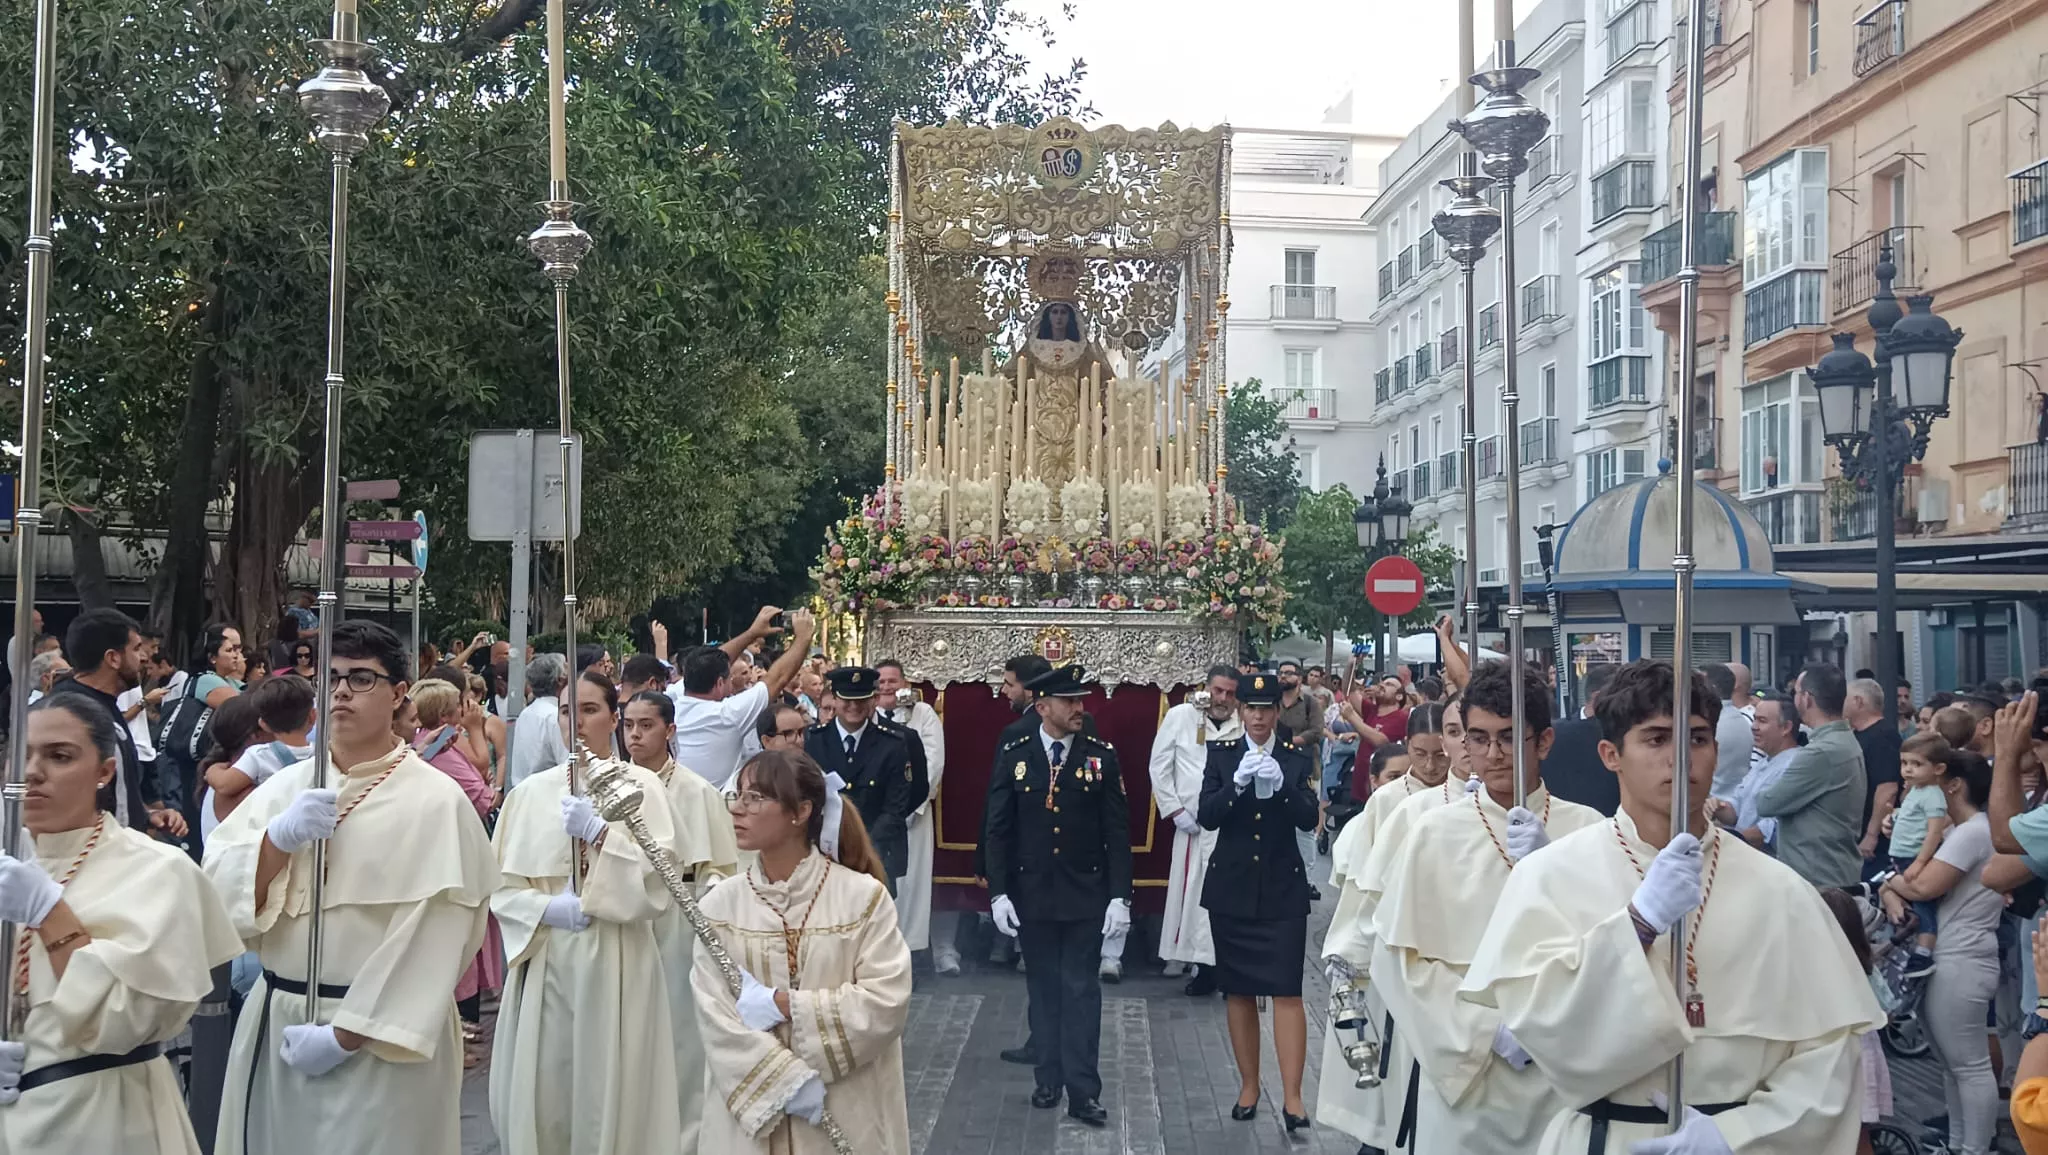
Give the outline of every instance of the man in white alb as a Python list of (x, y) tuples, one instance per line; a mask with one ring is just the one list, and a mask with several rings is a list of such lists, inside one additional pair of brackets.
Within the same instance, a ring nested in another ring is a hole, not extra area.
[(1150, 776), (1159, 817), (1176, 828), (1158, 953), (1167, 966), (1184, 965), (1195, 971), (1185, 989), (1190, 997), (1215, 993), (1214, 977), (1209, 970), (1216, 962), (1207, 913), (1200, 903), (1208, 859), (1214, 847), (1217, 833), (1202, 829), (1195, 819), (1207, 761), (1207, 742), (1237, 738), (1242, 732), (1235, 699), (1239, 673), (1229, 665), (1216, 665), (1207, 672), (1205, 705), (1189, 700), (1171, 707), (1161, 720), (1150, 755)]
[(724, 785), (741, 766), (746, 745), (763, 710), (793, 678), (808, 653), (816, 623), (807, 610), (789, 614), (792, 635), (788, 646), (764, 676), (742, 691), (733, 690), (731, 668), (757, 642), (783, 632), (777, 621), (783, 612), (776, 607), (764, 605), (747, 631), (718, 647), (702, 647), (684, 654), (680, 664), (682, 679), (667, 690), (675, 705), (676, 735), (671, 747), (675, 762), (717, 785)]
[(934, 801), (938, 798), (945, 761), (945, 742), (941, 720), (931, 705), (923, 701), (906, 681), (902, 663), (889, 657), (874, 663), (877, 676), (876, 718), (914, 734), (922, 744), (930, 786), (926, 798), (908, 820), (908, 869), (897, 895), (899, 929), (912, 952), (931, 949), (934, 971), (945, 976), (960, 974), (959, 956), (955, 939), (959, 918), (958, 911), (933, 912)]

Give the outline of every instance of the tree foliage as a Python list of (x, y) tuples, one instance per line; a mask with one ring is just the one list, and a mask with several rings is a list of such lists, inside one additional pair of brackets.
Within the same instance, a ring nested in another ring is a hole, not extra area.
[[(1386, 618), (1371, 607), (1364, 594), (1365, 572), (1381, 554), (1368, 554), (1358, 546), (1354, 514), (1359, 499), (1341, 484), (1319, 492), (1301, 491), (1295, 515), (1285, 535), (1284, 583), (1288, 590), (1288, 623), (1298, 633), (1330, 642), (1338, 633), (1355, 639), (1384, 637)], [(1428, 523), (1414, 528), (1400, 551), (1423, 571), (1426, 590), (1433, 595), (1451, 590), (1454, 575), (1455, 549), (1437, 540), (1437, 526)], [(1427, 628), (1440, 611), (1426, 604), (1401, 620), (1401, 633)]]
[(1295, 515), (1296, 503), (1301, 490), (1298, 460), (1293, 451), (1294, 441), (1285, 428), (1282, 405), (1266, 395), (1258, 378), (1251, 378), (1232, 390), (1227, 400), (1225, 434), (1228, 469), (1227, 492), (1237, 500), (1245, 515), (1275, 532), (1285, 529)]

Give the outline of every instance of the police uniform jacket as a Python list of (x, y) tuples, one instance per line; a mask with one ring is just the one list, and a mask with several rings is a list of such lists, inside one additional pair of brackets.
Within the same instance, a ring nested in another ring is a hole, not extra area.
[(1276, 737), (1271, 754), (1283, 771), (1283, 781), (1270, 798), (1259, 800), (1255, 783), (1238, 791), (1233, 776), (1250, 749), (1248, 739), (1236, 738), (1208, 743), (1205, 774), (1196, 817), (1201, 826), (1218, 832), (1202, 893), (1202, 905), (1213, 915), (1267, 921), (1308, 915), (1310, 907), (1309, 885), (1293, 831), (1314, 829), (1319, 807), (1309, 782), (1314, 768), (1309, 753)]
[(847, 785), (843, 793), (859, 810), (877, 852), (892, 879), (907, 872), (907, 819), (929, 790), (921, 772), (921, 743), (905, 737), (901, 729), (884, 725), (879, 718), (871, 718), (860, 734), (850, 764), (837, 723), (830, 722), (809, 728), (805, 742), (806, 753), (828, 773), (837, 772)]
[[(992, 811), (992, 804), (999, 786), (996, 776), (992, 774), (985, 790), (984, 808), (980, 824), (981, 834), (974, 853), (974, 869), (978, 878), (987, 879), (989, 875), (987, 863), (988, 831), (988, 816)], [(1040, 719), (1035, 709), (1028, 708), (1002, 730), (996, 745), (999, 752), (1018, 739), (1035, 735), (1040, 727)], [(1094, 716), (1083, 713), (1081, 733), (1092, 738), (1098, 736)]]
[(999, 746), (992, 771), (987, 820), (987, 867), (991, 895), (1008, 895), (1021, 921), (1100, 920), (1110, 899), (1131, 899), (1132, 863), (1126, 798), (1114, 748), (1084, 731), (1069, 737), (1062, 766), (1052, 767), (1038, 727)]
[(895, 722), (885, 717), (878, 709), (870, 718), (870, 724), (895, 734), (903, 741), (910, 754), (913, 771), (913, 794), (920, 806), (929, 795), (930, 788), (927, 756), (921, 735), (906, 724)]

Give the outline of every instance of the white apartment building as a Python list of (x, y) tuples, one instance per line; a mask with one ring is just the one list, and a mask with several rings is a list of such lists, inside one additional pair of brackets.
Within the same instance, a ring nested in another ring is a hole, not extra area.
[[(1227, 325), (1227, 370), (1234, 389), (1257, 386), (1282, 404), (1305, 486), (1370, 485), (1372, 463), (1359, 448), (1370, 411), (1370, 379), (1376, 356), (1369, 320), (1374, 303), (1372, 276), (1379, 248), (1364, 216), (1376, 197), (1379, 162), (1399, 140), (1352, 126), (1349, 97), (1325, 114), (1325, 124), (1311, 128), (1274, 129), (1233, 126), (1230, 227), (1233, 235)], [(1178, 332), (1161, 354), (1177, 376), (1185, 365), (1185, 348)]]
[[(1532, 150), (1530, 171), (1518, 181), (1516, 236), (1520, 407), (1518, 429), (1504, 427), (1500, 240), (1496, 237), (1474, 278), (1477, 324), (1475, 367), (1478, 581), (1481, 586), (1506, 585), (1505, 437), (1521, 439), (1524, 574), (1540, 578), (1536, 526), (1564, 524), (1585, 497), (1574, 481), (1574, 441), (1581, 424), (1583, 299), (1573, 261), (1579, 242), (1582, 196), (1576, 161), (1581, 153), (1582, 0), (1545, 0), (1517, 30), (1520, 62), (1545, 74), (1525, 91), (1552, 117), (1552, 134)], [(1463, 553), (1465, 516), (1460, 456), (1463, 421), (1463, 276), (1430, 226), (1433, 214), (1451, 199), (1439, 182), (1455, 174), (1463, 141), (1445, 127), (1458, 111), (1453, 95), (1382, 164), (1381, 197), (1366, 216), (1387, 255), (1375, 273), (1380, 300), (1371, 317), (1377, 356), (1373, 406), (1361, 455), (1369, 472), (1384, 458), (1391, 482), (1399, 482), (1414, 507), (1413, 525), (1435, 524), (1439, 538)]]

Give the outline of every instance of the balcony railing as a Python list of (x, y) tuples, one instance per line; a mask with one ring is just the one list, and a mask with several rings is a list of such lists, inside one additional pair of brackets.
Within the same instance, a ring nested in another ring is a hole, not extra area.
[(1415, 463), (1409, 470), (1409, 484), (1406, 498), (1412, 502), (1431, 498), (1436, 491), (1432, 486), (1432, 464), (1429, 460)]
[(1476, 475), (1478, 481), (1483, 482), (1499, 477), (1502, 471), (1501, 440), (1499, 434), (1478, 440), (1475, 449)]
[(1283, 416), (1288, 420), (1335, 421), (1337, 417), (1335, 390), (1330, 388), (1282, 386), (1270, 390), (1270, 398), (1283, 407)]
[(1553, 274), (1545, 274), (1533, 278), (1521, 286), (1521, 326), (1526, 329), (1561, 317), (1561, 296), (1559, 290), (1559, 277)]
[(1414, 279), (1416, 270), (1415, 257), (1415, 246), (1411, 245), (1400, 251), (1397, 257), (1396, 274), (1396, 281), (1398, 285), (1405, 285)]
[(1501, 343), (1500, 306), (1497, 302), (1481, 310), (1478, 317), (1478, 335), (1477, 346), (1479, 350), (1489, 349)]
[(1527, 188), (1532, 191), (1553, 180), (1561, 178), (1565, 173), (1562, 155), (1562, 141), (1559, 135), (1554, 134), (1543, 137), (1528, 153)]
[(1817, 544), (1820, 540), (1820, 493), (1811, 491), (1787, 492), (1750, 500), (1745, 504), (1759, 522), (1772, 545)]
[(1459, 490), (1462, 486), (1462, 468), (1459, 450), (1451, 450), (1437, 456), (1435, 460), (1435, 471), (1439, 492), (1447, 493)]
[(1271, 286), (1271, 320), (1334, 321), (1334, 286), (1290, 284), (1276, 284)]
[(1405, 356), (1395, 361), (1393, 367), (1393, 393), (1397, 396), (1407, 392), (1411, 386), (1411, 359)]
[(1607, 24), (1607, 45), (1606, 68), (1612, 70), (1638, 48), (1654, 42), (1656, 37), (1653, 22), (1656, 4), (1644, 1), (1617, 8)]
[(1827, 321), (1822, 300), (1824, 274), (1818, 270), (1794, 270), (1775, 277), (1745, 291), (1745, 345), (1754, 346), (1792, 328), (1824, 325)]
[(1696, 426), (1694, 433), (1693, 469), (1698, 470), (1711, 470), (1719, 468), (1718, 449), (1722, 423), (1720, 418), (1710, 418)]
[(1423, 234), (1417, 243), (1417, 253), (1418, 271), (1426, 269), (1434, 265), (1443, 253), (1442, 245), (1433, 230)]
[[(1653, 284), (1675, 277), (1682, 264), (1681, 221), (1654, 232), (1644, 239), (1641, 251), (1641, 274), (1644, 285)], [(1699, 268), (1728, 266), (1735, 261), (1737, 214), (1731, 211), (1705, 213), (1701, 218), (1697, 242)]]
[[(1675, 73), (1681, 75), (1689, 65), (1690, 55), (1690, 43), (1688, 39), (1689, 18), (1682, 16), (1676, 22), (1676, 44), (1678, 51), (1674, 63)], [(1704, 48), (1711, 49), (1723, 43), (1723, 30), (1719, 0), (1708, 0), (1706, 19), (1707, 38)]]
[(1436, 377), (1435, 350), (1433, 343), (1425, 343), (1417, 348), (1412, 355), (1413, 373), (1417, 385)]
[[(1876, 491), (1857, 484), (1845, 500), (1831, 502), (1830, 539), (1837, 542), (1872, 539), (1876, 534)], [(1919, 478), (1906, 476), (1901, 482), (1894, 499), (1894, 525), (1896, 533), (1909, 534), (1918, 527), (1917, 511), (1919, 492)]]
[(2009, 450), (2010, 466), (2010, 516), (2014, 519), (2040, 520), (2048, 517), (2048, 444), (2038, 442), (2014, 447)]
[(1559, 461), (1558, 450), (1558, 420), (1554, 417), (1541, 417), (1520, 423), (1520, 458), (1523, 465), (1547, 465)]
[(1831, 263), (1831, 305), (1838, 312), (1847, 312), (1874, 298), (1877, 286), (1875, 273), (1884, 240), (1889, 237), (1894, 249), (1895, 289), (1902, 295), (1921, 286), (1914, 257), (1915, 237), (1919, 229), (1913, 226), (1899, 226), (1873, 234), (1833, 256)]
[(1647, 383), (1650, 357), (1637, 355), (1621, 355), (1591, 364), (1588, 371), (1588, 412), (1595, 412), (1618, 405), (1647, 402)]
[(2012, 174), (2012, 216), (2015, 245), (2023, 244), (2048, 235), (2048, 159)]
[(1440, 370), (1449, 370), (1459, 365), (1462, 354), (1462, 333), (1460, 327), (1452, 327), (1439, 336), (1437, 343), (1437, 359)]
[(1394, 276), (1395, 268), (1394, 263), (1390, 261), (1378, 267), (1378, 295), (1383, 300), (1394, 293)]
[(1384, 405), (1390, 400), (1391, 368), (1381, 368), (1375, 372), (1374, 379), (1375, 384), (1374, 393), (1376, 405)]
[(1905, 0), (1885, 0), (1856, 21), (1854, 71), (1856, 76), (1863, 77), (1905, 52)]
[(1631, 159), (1617, 163), (1594, 178), (1592, 189), (1592, 223), (1599, 224), (1625, 211), (1655, 208), (1655, 163), (1646, 159)]

